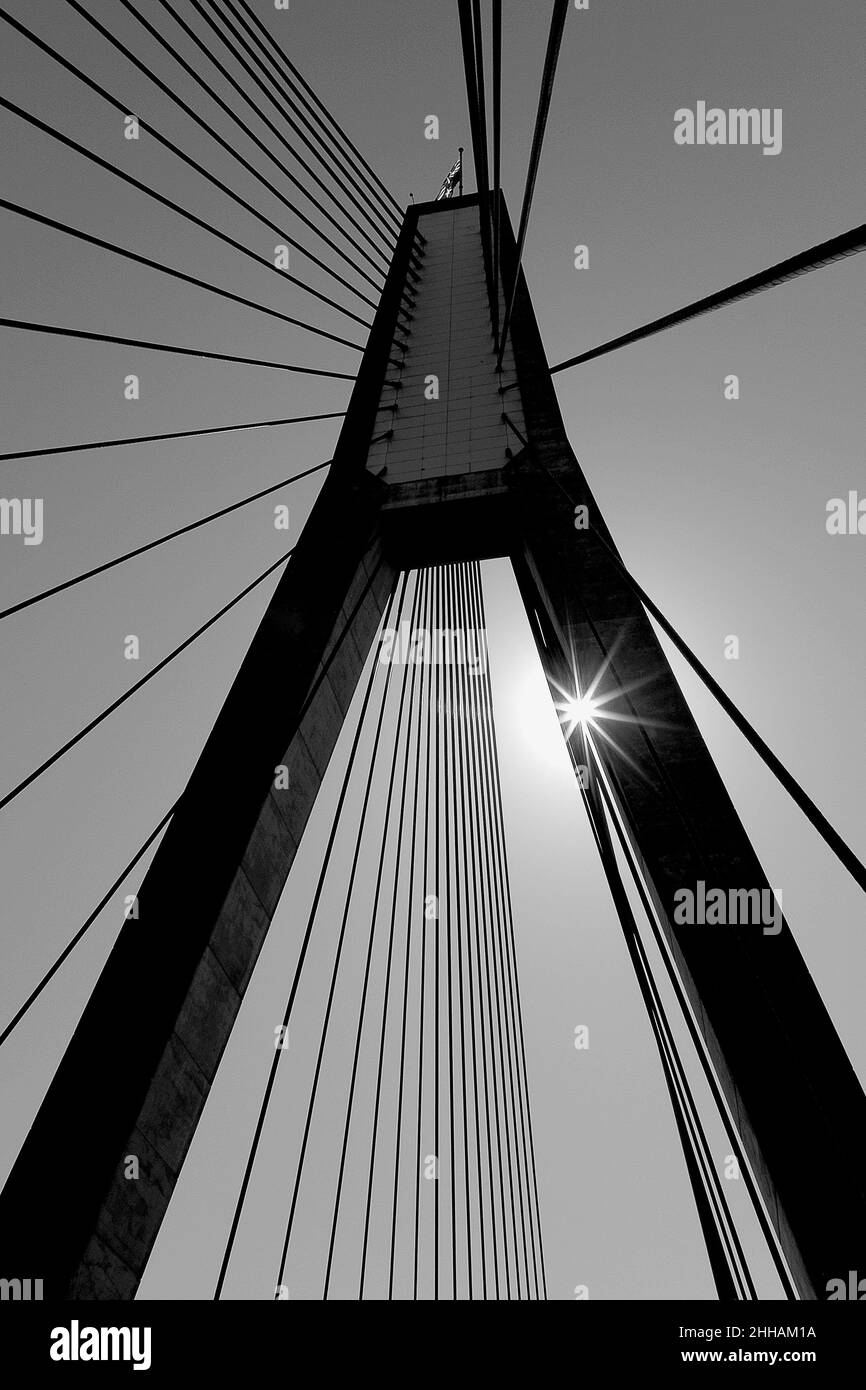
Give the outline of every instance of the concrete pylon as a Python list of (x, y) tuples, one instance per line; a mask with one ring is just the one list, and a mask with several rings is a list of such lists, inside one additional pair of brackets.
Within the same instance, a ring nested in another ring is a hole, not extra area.
[[(379, 622), (401, 570), (413, 566), (510, 555), (548, 677), (562, 685), (573, 679), (571, 652), (583, 688), (608, 660), (601, 687), (636, 723), (616, 725), (625, 758), (603, 752), (617, 799), (766, 1204), (802, 1298), (823, 1298), (827, 1280), (866, 1263), (866, 1193), (862, 1170), (866, 1100), (786, 923), (772, 936), (759, 926), (677, 926), (674, 894), (701, 882), (718, 889), (767, 890), (767, 880), (646, 616), (597, 536), (614, 545), (567, 440), (526, 286), (521, 277), (502, 374), (497, 373), (476, 195), (409, 208), (329, 476), (140, 890), (140, 921), (125, 923), (0, 1198), (0, 1261), (7, 1276), (26, 1271), (43, 1278), (46, 1298), (132, 1298), (136, 1291)], [(516, 250), (503, 205), (502, 276), (510, 284)], [(81, 1096), (97, 1087), (101, 1100), (81, 1123)], [(140, 1180), (125, 1181), (124, 1158), (140, 1158)], [(589, 527), (575, 531), (574, 504), (588, 507)], [(274, 768), (289, 767), (289, 789), (274, 788)], [(59, 1185), (54, 1164), (62, 1148), (64, 1173)]]

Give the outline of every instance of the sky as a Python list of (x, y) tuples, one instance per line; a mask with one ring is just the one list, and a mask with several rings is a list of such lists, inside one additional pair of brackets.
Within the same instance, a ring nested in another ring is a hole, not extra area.
[[(857, 257), (554, 378), (570, 440), (628, 567), (857, 853), (863, 856), (863, 537), (826, 534), (826, 502), (863, 488), (863, 279)], [(851, 0), (621, 2), (569, 13), (523, 264), (547, 353), (555, 363), (863, 221), (863, 7)], [(594, 1298), (714, 1297), (650, 1038), (508, 566), (495, 561), (484, 570), (550, 1297), (566, 1298), (582, 1283)], [(8, 1018), (183, 788), (274, 586), (270, 580), (2, 812), (2, 1012)], [(9, 789), (275, 559), (286, 538), (273, 530), (272, 497), (0, 625), (3, 713), (0, 788)], [(44, 498), (43, 544), (0, 536), (0, 589), (4, 606), (331, 456), (339, 420), (310, 425), (5, 463), (4, 496)], [(456, 7), (450, 0), (293, 0), (287, 13), (255, 0), (256, 10), (401, 203), (432, 198), (468, 133)], [(349, 383), (0, 329), (3, 451), (344, 409)], [(103, 84), (146, 124), (141, 141), (124, 141), (121, 116), (17, 36), (2, 34), (3, 95), (270, 259), (277, 236), (146, 137), (150, 121), (308, 247), (315, 238), (60, 0), (9, 0), (7, 10)], [(359, 354), (2, 212), (5, 316), (355, 373)], [(253, 1039), (257, 1019), (275, 1012), (343, 753), (339, 748), (142, 1286), (140, 1297), (209, 1297), (264, 1075)], [(670, 661), (772, 883), (782, 887), (789, 923), (861, 1080), (866, 1076), (862, 912), (853, 884), (675, 654)], [(4, 197), (363, 343), (360, 329), (6, 112), (0, 156)], [(4, 1122), (0, 1176), (8, 1169), (119, 926), (123, 893), (103, 916), (0, 1056)], [(503, 188), (517, 223), (546, 38), (548, 4), (504, 3)], [(283, 1217), (270, 1203), (284, 1155), (279, 1125), (266, 1148), (226, 1294), (269, 1298)], [(754, 147), (681, 147), (673, 139), (675, 110), (698, 103), (783, 109), (783, 150), (770, 158)], [(227, 138), (244, 142), (229, 120), (113, 0), (87, 6)], [(136, 5), (202, 71), (206, 64), (154, 0)], [(291, 267), (301, 280), (368, 314), (298, 252)], [(295, 537), (320, 486), (315, 476), (287, 490)], [(595, 1041), (584, 1057), (572, 1048), (574, 1025), (587, 1022)], [(283, 176), (247, 141), (246, 157), (285, 188)], [(140, 663), (123, 659), (126, 635), (140, 637)], [(128, 373), (140, 376), (140, 400), (123, 398)], [(724, 400), (724, 377), (739, 376), (739, 400)], [(575, 245), (589, 246), (589, 268), (574, 269)], [(424, 139), (427, 115), (439, 116), (439, 141)], [(299, 1296), (314, 1296), (301, 1269), (292, 1275)], [(739, 660), (723, 657), (729, 635), (739, 637)], [(204, 34), (190, 5), (173, 6)]]

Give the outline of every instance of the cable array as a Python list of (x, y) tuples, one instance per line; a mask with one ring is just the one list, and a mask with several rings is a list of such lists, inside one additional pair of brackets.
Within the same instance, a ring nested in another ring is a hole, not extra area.
[[(334, 1184), (321, 1260), (324, 1299), (333, 1297), (338, 1250), (341, 1282), (355, 1268), (355, 1297), (545, 1298), (546, 1285), (495, 732), (478, 565), (472, 564), (403, 573), (389, 601), (368, 667), (333, 818), (294, 968), (282, 1025), (289, 1029), (309, 965), (309, 945), (323, 931), (322, 908), (330, 878), (339, 877), (342, 906), (324, 970), (321, 1021), (308, 1041), (309, 1059), (296, 1059), (303, 1099), (299, 1108), (300, 1146), (288, 1176), (285, 1222), (275, 1277), (275, 1297), (291, 1280), (293, 1238), (314, 1186)], [(270, 1108), (281, 1093), (277, 1082), (281, 1051), (272, 1058), (214, 1294), (221, 1298)], [(345, 1074), (338, 1158), (322, 1159), (321, 1126), (331, 1124), (321, 1105), (323, 1072)], [(353, 971), (353, 1042), (349, 1050), (334, 1041), (334, 1009), (351, 957), (360, 963)], [(441, 661), (435, 644), (442, 633), (462, 636)], [(341, 825), (349, 801), (361, 809), (350, 825)], [(350, 1171), (365, 1175), (347, 1190)], [(351, 835), (345, 854), (335, 848)]]

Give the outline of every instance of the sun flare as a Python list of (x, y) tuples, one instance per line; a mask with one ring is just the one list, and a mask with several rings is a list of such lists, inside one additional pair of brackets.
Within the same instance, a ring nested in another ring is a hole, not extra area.
[(588, 728), (593, 726), (593, 716), (597, 713), (599, 706), (588, 694), (567, 699), (562, 704), (557, 706), (560, 721), (565, 727), (565, 738), (569, 739), (577, 727)]

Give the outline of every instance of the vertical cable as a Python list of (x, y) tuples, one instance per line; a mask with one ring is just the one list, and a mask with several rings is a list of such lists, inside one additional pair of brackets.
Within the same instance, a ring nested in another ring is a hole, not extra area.
[(497, 353), (499, 346), (500, 247), (501, 231), (501, 112), (502, 60), (502, 0), (492, 0), (493, 135), (493, 281), (495, 314), (494, 325)]
[[(636, 938), (636, 948), (652, 994), (659, 1025), (664, 1034), (673, 1072), (676, 1077), (682, 1106), (686, 1110), (693, 1145), (698, 1149), (718, 1226), (729, 1233), (726, 1239), (731, 1264), (736, 1274), (738, 1263), (743, 1277), (737, 1277), (745, 1296), (755, 1301), (757, 1295), (736, 1225), (729, 1208), (722, 1186), (715, 1169), (705, 1131), (674, 1038), (643, 942), (638, 934)], [(601, 761), (592, 740), (585, 736), (585, 743), (591, 752), (608, 819), (614, 826), (648, 920), (652, 926), (650, 904), (645, 889), (636, 874), (627, 849), (627, 842), (616, 815), (611, 794), (600, 771)], [(724, 1112), (720, 1109), (720, 1115), (724, 1120)]]
[[(435, 1118), (436, 1170), (434, 1190), (434, 1299), (439, 1300), (440, 1191), (441, 1173), (441, 1113), (440, 1090), (440, 1037), (441, 909), (442, 905), (440, 847), (440, 765), (441, 743), (440, 729), (441, 717), (440, 666), (436, 664), (435, 779), (434, 856), (436, 889), (434, 999), (434, 1096)], [(436, 626), (441, 623), (441, 567), (436, 568)]]
[(637, 927), (615, 858), (609, 831), (596, 784), (590, 778), (588, 787), (580, 786), (621, 927), (655, 1039), (691, 1185), (701, 1227), (720, 1301), (739, 1301), (732, 1272), (734, 1268), (724, 1232), (717, 1226), (710, 1203), (707, 1187), (676, 1085), (670, 1059), (653, 998), (636, 946)]
[(276, 1288), (282, 1285), (296, 1210), (326, 1044), (354, 888), (379, 746), (381, 739), (390, 680), (390, 667), (383, 684), (361, 811), (359, 819), (337, 945), (308, 1105), (283, 1245)]
[[(514, 1265), (514, 1272), (518, 1299), (522, 1297), (514, 1174), (506, 1070), (506, 1058), (507, 1052), (503, 1019), (504, 982), (500, 980), (501, 964), (496, 931), (500, 909), (500, 897), (494, 839), (494, 817), (485, 724), (484, 687), (482, 679), (478, 686), (479, 740), (479, 763), (483, 793), (483, 819), (485, 852), (487, 869), (489, 918), (489, 958), (492, 962), (493, 987), (496, 1005), (497, 1037), (501, 1094), (501, 1118), (504, 1131)], [(474, 614), (477, 622), (477, 606), (471, 589)], [(505, 1235), (506, 1267), (508, 1272), (508, 1243)], [(509, 1300), (511, 1296), (510, 1276), (507, 1272)]]
[[(417, 729), (414, 775), (414, 786), (406, 925), (406, 951), (402, 1002), (401, 1035), (396, 1132), (393, 1203), (392, 1210), (389, 1267), (389, 1301), (393, 1298), (396, 1229), (398, 1204), (406, 1045), (409, 980), (413, 935), (416, 843), (418, 814), (418, 787), (421, 747), (421, 714), (423, 699), (423, 688), (419, 693), (416, 725)], [(418, 571), (416, 587), (422, 593), (419, 607), (422, 617), (426, 610), (429, 570)], [(417, 644), (413, 649), (412, 694), (410, 698), (410, 734), (407, 738), (407, 761), (409, 753), (412, 713), (414, 708), (415, 680), (419, 668)], [(401, 856), (401, 845), (398, 837), (397, 865)], [(395, 870), (395, 891), (398, 876)]]
[[(465, 946), (469, 1003), (476, 1169), (478, 1185), (479, 1226), (483, 1297), (487, 1300), (487, 1259), (484, 1202), (484, 1183), (481, 1148), (482, 1130), (479, 1102), (478, 1053), (478, 1015), (476, 1011), (472, 943), (472, 925), (474, 921), (476, 941), (478, 933), (478, 910), (474, 844), (472, 840), (471, 809), (477, 794), (469, 758), (469, 702), (470, 620), (463, 576), (465, 565), (453, 566), (454, 581), (457, 592), (463, 638), (464, 659), (458, 668), (461, 806), (461, 827), (466, 916)], [(467, 804), (470, 808), (469, 829), (467, 833)], [(470, 874), (470, 843), (472, 850), (472, 870)], [(485, 1053), (482, 1046), (482, 1068)], [(488, 1153), (488, 1168), (492, 1160)], [(471, 895), (472, 909), (468, 906)]]
[(568, 0), (553, 0), (553, 8), (538, 105), (522, 206), (514, 263), (514, 275), (503, 321), (498, 354), (497, 370), (501, 368), (510, 323), (514, 308), (524, 247), (553, 88), (557, 64), (568, 8)]
[(489, 196), (487, 164), (486, 133), (482, 141), (480, 101), (478, 87), (479, 71), (483, 72), (483, 55), (476, 47), (471, 0), (457, 0), (469, 116), (477, 186), (479, 194), (479, 220), (486, 281), (490, 303), (491, 322), (494, 312)]
[[(499, 1259), (494, 1188), (494, 1163), (490, 1111), (490, 1090), (492, 1086), (494, 1119), (497, 1141), (496, 1150), (507, 1296), (511, 1298), (508, 1263), (504, 1173), (502, 1166), (502, 1148), (493, 1026), (493, 1016), (489, 961), (487, 949), (487, 912), (490, 895), (489, 859), (483, 858), (480, 795), (479, 713), (478, 696), (480, 673), (476, 669), (468, 679), (470, 692), (467, 711), (471, 759), (472, 809), (472, 880), (476, 890), (476, 952), (479, 998), (481, 1011), (482, 1067), (484, 1080), (494, 1275), (497, 1300), (500, 1296)], [(463, 565), (460, 572), (461, 583), (468, 608), (467, 566)], [(485, 1031), (484, 985), (482, 981), (482, 943), (487, 1006)], [(487, 1034), (490, 1040), (490, 1080), (488, 1084)]]
[[(422, 1138), (424, 1059), (424, 1038), (427, 964), (427, 903), (431, 777), (432, 662), (428, 662), (423, 684), (426, 689), (426, 736), (425, 757), (422, 889), (423, 910), (422, 921), (418, 1058), (418, 1101), (417, 1114), (413, 1298), (418, 1299), (420, 1210), (422, 1156), (421, 1144)], [(425, 571), (426, 581), (425, 614), (425, 630), (430, 632), (432, 625), (434, 569), (429, 568)]]
[[(449, 1180), (451, 1233), (452, 1299), (458, 1300), (456, 1216), (456, 1151), (455, 1136), (453, 984), (451, 886), (451, 798), (450, 794), (451, 760), (449, 756), (451, 736), (450, 721), (450, 703), (444, 671), (442, 681), (443, 695), (441, 710), (441, 722), (443, 751), (444, 821), (445, 897), (446, 906), (445, 919), (447, 992), (447, 1017), (449, 1092)], [(443, 597), (443, 612), (446, 628), (450, 626), (450, 609), (447, 568), (442, 571)]]
[(603, 765), (595, 746), (591, 744), (595, 766), (599, 773), (601, 790), (642, 904), (692, 1042), (728, 1137), (732, 1145), (759, 1223), (787, 1299), (796, 1301), (799, 1297), (779, 1248), (776, 1235), (764, 1209), (737, 1127), (728, 1116), (728, 1109), (704, 1041), (698, 1029), (668, 946), (665, 940), (640, 873), (633, 849), (624, 830), (603, 770)]
[[(350, 1130), (364, 1020), (366, 1015), (366, 1005), (384, 865), (384, 848), (394, 784), (392, 775), (389, 784), (388, 796), (383, 825), (383, 837), (379, 856), (370, 929), (356, 1035), (350, 1084), (345, 1117), (340, 1161), (329, 1242), (323, 1298), (327, 1300), (329, 1291)], [(396, 612), (398, 632), (400, 617), (403, 611), (409, 572), (403, 571), (401, 578), (400, 597)], [(389, 662), (386, 680), (390, 684), (391, 666)], [(381, 663), (374, 657), (373, 670)], [(395, 759), (398, 740), (395, 735)]]
[(481, 0), (472, 0), (473, 10), (473, 25), (476, 71), (476, 86), (482, 171), (481, 176), (481, 207), (482, 233), (486, 243), (485, 252), (487, 272), (491, 289), (490, 302), (494, 345), (499, 339), (499, 297), (495, 278), (493, 254), (490, 235), (490, 201), (486, 99), (484, 70), (483, 32), (481, 18)]
[[(333, 821), (323, 856), (316, 887), (282, 1023), (284, 1031), (288, 1028), (328, 868), (364, 724), (364, 718), (372, 692), (378, 664), (373, 659), (371, 666), (355, 733), (350, 750)], [(219, 1300), (224, 1283), (229, 1262), (265, 1121), (282, 1049), (275, 1049), (242, 1181), (215, 1288), (214, 1299)], [(395, 596), (392, 592), (386, 612), (394, 612)], [(396, 608), (401, 607), (405, 590), (405, 576)]]
[[(387, 957), (377, 1071), (377, 1078), (373, 1120), (361, 1266), (359, 1298), (363, 1299), (364, 1292), (380, 1108), (389, 998), (396, 920), (396, 908), (398, 895), (402, 837), (405, 811), (411, 728), (411, 710), (418, 666), (412, 662), (411, 692), (407, 714), (405, 756), (403, 763), (399, 815), (394, 857), (394, 883), (390, 915)], [(409, 667), (409, 660), (404, 658), (404, 665), (393, 757), (389, 777), (388, 811), (386, 815), (386, 829), (382, 843), (384, 856), (391, 801), (399, 752), (400, 736)], [(409, 632), (416, 626), (419, 592), (419, 576), (416, 570)]]
[[(505, 845), (498, 813), (496, 772), (499, 764), (494, 765), (495, 741), (489, 671), (489, 662), (485, 660), (485, 669), (481, 685), (483, 715), (482, 732), (491, 811), (492, 836), (497, 870), (497, 914), (498, 956), (501, 978), (511, 1116), (525, 1277), (528, 1297), (530, 1293), (529, 1250), (527, 1241), (524, 1184), (528, 1192), (528, 1176), (524, 1171), (521, 1183), (520, 1147), (518, 1140), (518, 1103), (515, 1091), (515, 1076), (517, 1047), (511, 974), (505, 941), (506, 896), (504, 879)], [(473, 593), (479, 631), (483, 638), (485, 629), (478, 563), (471, 567)]]
[[(533, 1240), (537, 1242), (543, 1294), (547, 1298), (546, 1276), (544, 1262), (534, 1142), (532, 1127), (525, 1042), (517, 967), (516, 945), (508, 859), (506, 848), (504, 817), (498, 751), (493, 720), (492, 687), (490, 683), (489, 661), (485, 661), (486, 685), (490, 707), (492, 741), (499, 830), (502, 846), (507, 915), (507, 941), (510, 977), (513, 993), (513, 1005), (518, 1027), (520, 1062), (518, 1069), (518, 1090), (520, 1098), (525, 1171), (528, 1179), (531, 1168), (534, 1202), (534, 1223), (532, 1198), (528, 1198), (531, 1228), (534, 1224)], [(486, 643), (486, 614), (480, 568), (476, 563), (475, 572), (482, 639)], [(535, 1267), (536, 1297), (538, 1295), (538, 1271)], [(535, 1265), (535, 1244), (533, 1244), (533, 1260)], [(528, 1158), (526, 1151), (527, 1136), (529, 1147)]]
[(460, 707), (456, 669), (459, 665), (458, 636), (465, 628), (464, 618), (455, 599), (455, 565), (449, 565), (446, 572), (449, 601), (449, 618), (447, 629), (453, 635), (447, 644), (443, 641), (442, 650), (449, 653), (449, 693), (452, 761), (454, 883), (455, 889), (454, 939), (457, 961), (457, 989), (459, 1014), (464, 1184), (469, 1300), (473, 1299), (473, 1278), (469, 1141), (469, 1119), (467, 1098), (465, 993), (464, 989), (462, 932), (463, 904), (461, 893), (460, 841), (458, 833), (458, 812), (465, 813), (465, 789), (461, 784), (458, 758)]

